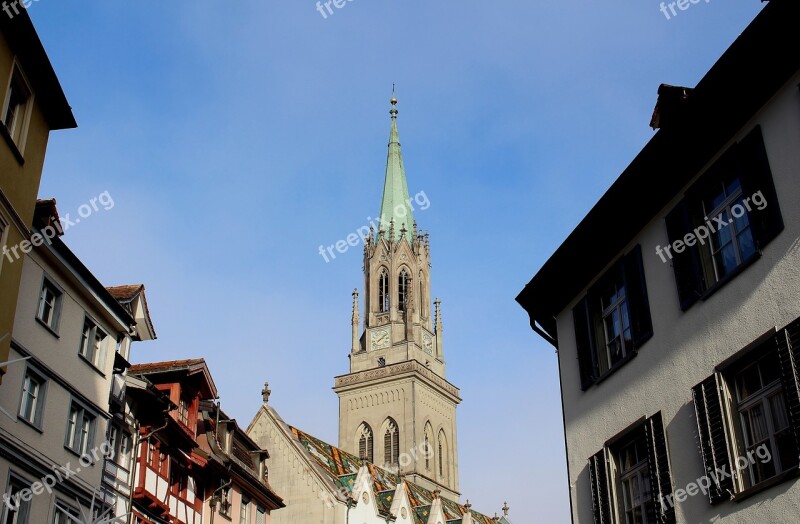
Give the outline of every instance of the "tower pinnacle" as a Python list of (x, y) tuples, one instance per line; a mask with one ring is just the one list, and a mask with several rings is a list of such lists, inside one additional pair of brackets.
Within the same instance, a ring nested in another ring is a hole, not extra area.
[[(405, 224), (414, 224), (413, 214), (410, 202), (397, 125), (397, 99), (392, 95), (390, 112), (391, 118), (391, 126), (383, 195), (380, 212), (380, 225), (387, 233), (388, 239), (399, 239), (403, 238), (400, 228)], [(411, 242), (410, 238), (406, 237), (407, 241)]]

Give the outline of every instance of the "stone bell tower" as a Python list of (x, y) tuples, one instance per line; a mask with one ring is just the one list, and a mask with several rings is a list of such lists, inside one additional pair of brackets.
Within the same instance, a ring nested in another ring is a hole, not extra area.
[(442, 343), (442, 321), (439, 300), (431, 304), (430, 281), (430, 247), (428, 235), (418, 232), (413, 216), (413, 203), (409, 195), (397, 127), (397, 99), (391, 101), (391, 127), (385, 178), (378, 232), (373, 230), (365, 241), (363, 266), (364, 274), (364, 324), (361, 333), (358, 290), (353, 292), (352, 338), (349, 374), (336, 377), (334, 390), (340, 398), (339, 447), (375, 464), (395, 470), (411, 481), (434, 490), (440, 490), (443, 496), (458, 501), (458, 469), (456, 407), (461, 401), (458, 389), (446, 380), (446, 368)]

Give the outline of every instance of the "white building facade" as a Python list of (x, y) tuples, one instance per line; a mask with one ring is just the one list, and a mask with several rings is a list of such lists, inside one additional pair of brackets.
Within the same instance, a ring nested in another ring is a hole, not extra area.
[(797, 522), (800, 485), (797, 481), (800, 444), (800, 175), (800, 59), (776, 51), (792, 48), (800, 15), (796, 2), (773, 0), (694, 89), (662, 86), (653, 124), (661, 129), (517, 298), (529, 313), (533, 329), (557, 348), (562, 389), (572, 521), (580, 523), (715, 522), (725, 524)]

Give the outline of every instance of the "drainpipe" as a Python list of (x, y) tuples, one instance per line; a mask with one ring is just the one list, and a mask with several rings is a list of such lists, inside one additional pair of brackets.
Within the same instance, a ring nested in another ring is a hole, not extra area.
[(349, 524), (349, 515), (351, 508), (355, 506), (356, 505), (356, 501), (352, 498), (349, 496), (347, 496), (346, 504), (347, 508), (346, 517), (346, 524)]
[[(213, 492), (211, 497), (212, 501), (217, 499), (218, 496), (217, 493), (224, 489), (228, 488), (232, 483), (232, 478), (225, 483), (221, 485)], [(213, 524), (216, 511), (216, 502), (212, 510), (211, 515), (210, 524)], [(211, 501), (210, 504), (211, 506)]]

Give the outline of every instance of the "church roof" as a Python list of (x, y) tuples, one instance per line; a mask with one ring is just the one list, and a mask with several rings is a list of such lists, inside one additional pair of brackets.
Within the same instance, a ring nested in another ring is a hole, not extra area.
[[(373, 494), (383, 514), (388, 514), (393, 502), (397, 487), (404, 479), (389, 471), (362, 460), (355, 456), (316, 438), (294, 427), (289, 426), (293, 436), (317, 463), (337, 488), (342, 489), (351, 497), (358, 473), (362, 466), (366, 465), (373, 480)], [(437, 495), (425, 488), (405, 480), (406, 491), (415, 519), (415, 524), (427, 524), (431, 507)], [(439, 495), (447, 524), (454, 522), (461, 523), (464, 515), (469, 511), (475, 524), (497, 524), (496, 520)]]
[(379, 231), (383, 230), (388, 238), (397, 240), (401, 239), (402, 229), (406, 230), (405, 237), (407, 241), (411, 242), (414, 228), (413, 210), (410, 201), (397, 126), (397, 100), (392, 98), (391, 127), (383, 195), (380, 212)]

